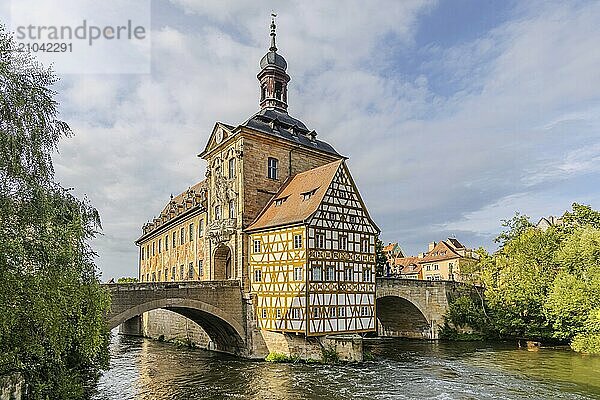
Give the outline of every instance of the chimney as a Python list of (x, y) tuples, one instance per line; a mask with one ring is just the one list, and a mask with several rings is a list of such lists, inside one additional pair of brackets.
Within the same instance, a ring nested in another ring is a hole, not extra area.
[(431, 252), (433, 250), (437, 243), (435, 242), (430, 242), (428, 246), (428, 252)]

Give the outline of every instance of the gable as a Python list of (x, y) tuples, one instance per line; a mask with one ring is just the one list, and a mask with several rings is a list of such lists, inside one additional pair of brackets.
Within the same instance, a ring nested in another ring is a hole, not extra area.
[(227, 140), (234, 135), (234, 127), (220, 122), (217, 122), (213, 128), (212, 132), (205, 148), (198, 156), (203, 158), (209, 153)]
[(430, 252), (428, 252), (421, 262), (424, 263), (443, 260), (457, 258), (462, 257), (453, 249), (448, 244), (441, 240)]
[(379, 228), (372, 220), (348, 169), (343, 162), (332, 180), (318, 208), (309, 221), (309, 224), (317, 228), (329, 228), (348, 231), (361, 232), (366, 232), (376, 234), (380, 232)]

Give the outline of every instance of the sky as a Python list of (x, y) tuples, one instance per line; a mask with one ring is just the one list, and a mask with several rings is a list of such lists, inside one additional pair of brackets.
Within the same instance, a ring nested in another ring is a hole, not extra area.
[[(103, 279), (137, 275), (137, 249), (134, 242), (140, 235), (142, 224), (156, 216), (170, 197), (204, 178), (205, 163), (198, 158), (216, 121), (237, 125), (258, 111), (258, 62), (268, 49), (270, 12), (277, 11), (277, 46), (288, 62), (289, 84), (288, 111), (349, 159), (348, 165), (385, 243), (398, 241), (406, 253), (414, 255), (427, 249), (427, 243), (454, 236), (468, 246), (495, 249), (493, 240), (501, 228), (501, 220), (510, 218), (518, 210), (536, 221), (542, 216), (562, 214), (574, 202), (600, 207), (600, 2), (447, 0), (363, 1), (288, 1), (151, 0), (151, 66), (149, 74), (59, 74), (60, 80), (55, 86), (62, 119), (68, 122), (76, 134), (62, 141), (54, 158), (57, 180), (91, 202), (99, 210), (103, 225), (102, 234), (92, 242)], [(0, 20), (7, 18), (7, 7), (0, 5)]]

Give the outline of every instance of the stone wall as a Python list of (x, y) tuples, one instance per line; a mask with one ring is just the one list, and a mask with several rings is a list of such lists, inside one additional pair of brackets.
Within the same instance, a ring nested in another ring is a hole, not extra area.
[(362, 338), (357, 335), (335, 335), (316, 337), (309, 337), (299, 334), (284, 333), (262, 330), (261, 334), (270, 354), (271, 353), (283, 354), (289, 357), (298, 358), (304, 360), (323, 360), (323, 350), (335, 352), (340, 360), (350, 362), (361, 362), (363, 359), (363, 345)]
[(154, 339), (159, 339), (162, 337), (166, 341), (179, 341), (195, 345), (195, 346), (208, 349), (214, 349), (214, 345), (204, 330), (197, 324), (191, 320), (176, 313), (171, 311), (160, 309), (147, 312), (142, 315), (142, 333), (144, 337), (148, 337)]

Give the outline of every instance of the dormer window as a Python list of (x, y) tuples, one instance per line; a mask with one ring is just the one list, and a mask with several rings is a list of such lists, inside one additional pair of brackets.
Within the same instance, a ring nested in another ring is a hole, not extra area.
[(316, 188), (312, 190), (307, 192), (301, 193), (301, 195), (303, 199), (303, 201), (305, 201), (311, 198), (312, 195), (316, 192), (318, 188)]
[(280, 206), (286, 201), (289, 196), (284, 196), (286, 197), (282, 197), (275, 200), (275, 206)]

